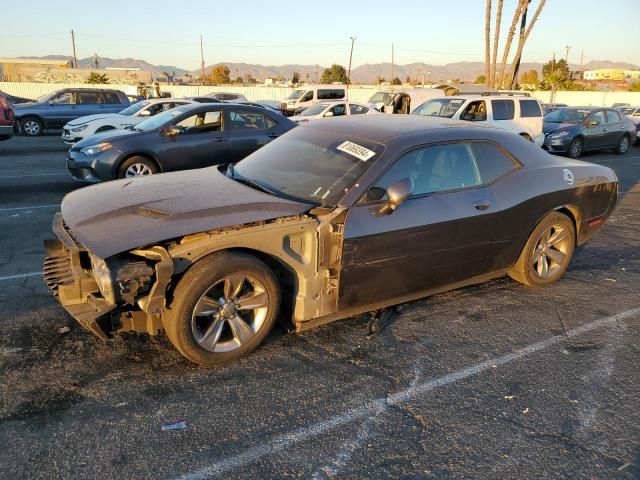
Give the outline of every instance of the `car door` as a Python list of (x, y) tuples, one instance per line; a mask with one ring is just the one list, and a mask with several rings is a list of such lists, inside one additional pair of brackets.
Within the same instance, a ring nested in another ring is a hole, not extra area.
[(279, 136), (282, 132), (277, 123), (267, 114), (257, 109), (252, 109), (239, 107), (235, 108), (232, 107), (225, 110), (225, 131), (228, 137), (228, 147), (227, 162), (234, 163), (239, 161)]
[(585, 149), (591, 149), (603, 147), (606, 143), (605, 128), (606, 130), (605, 117), (605, 112), (600, 110), (592, 113), (586, 118), (584, 123), (585, 127), (583, 130), (584, 134), (584, 145)]
[(60, 127), (75, 118), (72, 112), (75, 111), (76, 106), (75, 101), (75, 94), (64, 90), (54, 97), (50, 99), (44, 113), (48, 128), (55, 128)]
[(625, 132), (625, 126), (623, 120), (624, 117), (614, 110), (606, 110), (606, 124), (604, 130), (604, 140), (605, 144), (602, 146), (616, 147), (622, 138), (622, 136)]
[[(380, 303), (387, 300), (420, 295), (424, 292), (460, 282), (485, 272), (487, 267), (487, 254), (495, 221), (491, 191), (482, 182), (469, 143), (452, 143), (443, 145), (422, 147), (409, 151), (396, 160), (361, 200), (349, 210), (344, 224), (342, 265), (340, 275), (339, 306), (341, 310)], [(412, 196), (390, 214), (379, 213), (386, 202), (386, 189), (396, 181), (412, 178), (414, 187)]]
[(168, 171), (198, 168), (225, 163), (228, 152), (228, 144), (226, 135), (222, 127), (223, 122), (222, 107), (217, 107), (184, 116), (177, 119), (165, 132), (171, 131), (171, 127), (176, 127), (172, 130), (177, 134), (169, 135), (165, 133), (163, 147), (159, 160), (163, 171)]
[(124, 104), (120, 97), (120, 95), (116, 92), (104, 91), (106, 92), (100, 92), (99, 97), (99, 105), (100, 113), (116, 113), (124, 109), (129, 105)]
[(491, 101), (491, 114), (489, 117), (489, 123), (499, 127), (519, 134), (521, 129), (515, 120), (515, 107), (513, 99), (495, 99)]
[(73, 109), (72, 107), (74, 118), (78, 118), (82, 116), (92, 115), (102, 113), (106, 113), (109, 111), (102, 108), (102, 103), (103, 99), (101, 93), (96, 91), (91, 91), (89, 92), (78, 92), (75, 94), (76, 98), (76, 104)]

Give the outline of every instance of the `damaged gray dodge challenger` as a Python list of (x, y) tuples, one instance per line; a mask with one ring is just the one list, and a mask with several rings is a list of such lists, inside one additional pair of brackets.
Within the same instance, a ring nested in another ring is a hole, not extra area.
[(279, 318), (299, 333), (318, 325), (508, 274), (515, 280), (531, 286), (546, 286), (558, 280), (569, 264), (575, 246), (585, 243), (607, 220), (617, 201), (618, 181), (611, 168), (552, 156), (520, 137), (501, 130), (452, 121), (409, 116), (361, 116), (299, 126), (228, 169), (217, 167), (114, 181), (77, 190), (66, 196), (52, 226), (58, 240), (46, 240), (45, 281), (66, 310), (83, 326), (104, 340), (118, 332), (135, 331), (155, 335), (164, 330), (175, 348), (189, 360), (207, 366), (220, 365), (255, 350)]

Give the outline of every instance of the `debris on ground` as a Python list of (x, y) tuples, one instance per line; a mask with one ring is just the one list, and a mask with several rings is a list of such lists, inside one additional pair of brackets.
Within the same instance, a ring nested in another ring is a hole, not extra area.
[(507, 395), (509, 396), (504, 396), (505, 401), (506, 400), (510, 400), (509, 401), (513, 399), (514, 397), (514, 395)]
[(184, 429), (188, 426), (186, 421), (180, 421), (182, 422), (178, 422), (169, 424), (165, 424), (161, 426), (161, 430), (163, 431), (178, 430)]
[(521, 412), (524, 414), (528, 414), (529, 410), (528, 406), (526, 409)]
[(63, 334), (69, 333), (72, 330), (69, 327), (65, 326), (66, 327), (61, 327), (58, 329), (58, 333), (62, 335)]

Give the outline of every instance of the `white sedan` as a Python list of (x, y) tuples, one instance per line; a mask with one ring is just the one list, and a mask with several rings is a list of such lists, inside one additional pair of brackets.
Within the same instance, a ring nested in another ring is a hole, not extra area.
[(181, 105), (196, 103), (194, 100), (182, 99), (161, 98), (140, 101), (117, 113), (89, 115), (72, 120), (63, 127), (62, 138), (65, 143), (72, 144), (97, 133), (117, 129), (121, 129), (138, 124), (149, 117)]
[(331, 102), (319, 102), (305, 109), (298, 115), (289, 118), (297, 122), (306, 122), (313, 120), (330, 117), (347, 115), (368, 114), (381, 114), (373, 106), (369, 106), (357, 103), (341, 101), (335, 101)]

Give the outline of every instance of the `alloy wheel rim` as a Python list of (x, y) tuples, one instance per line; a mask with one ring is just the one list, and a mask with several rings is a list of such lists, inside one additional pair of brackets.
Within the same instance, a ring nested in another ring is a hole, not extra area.
[(578, 156), (581, 152), (582, 146), (580, 141), (578, 139), (571, 144), (571, 152), (573, 156)]
[(252, 340), (264, 324), (268, 311), (268, 295), (265, 285), (255, 277), (243, 274), (233, 274), (224, 277), (207, 289), (196, 303), (192, 313), (191, 324), (192, 335), (199, 346), (208, 352), (221, 353), (236, 350)]
[(27, 133), (31, 135), (35, 135), (35, 134), (39, 133), (40, 128), (38, 123), (34, 121), (28, 121), (24, 123), (24, 128)]
[(531, 266), (535, 275), (539, 278), (544, 280), (556, 274), (566, 263), (571, 242), (569, 231), (563, 225), (557, 224), (548, 228), (542, 233), (537, 242), (532, 257)]
[(629, 145), (629, 141), (627, 137), (623, 137), (621, 141), (619, 146), (619, 150), (623, 153), (627, 151)]
[(150, 168), (150, 167), (142, 163), (135, 163), (128, 167), (125, 173), (125, 177), (129, 178), (134, 177), (147, 175), (151, 175), (153, 173)]

